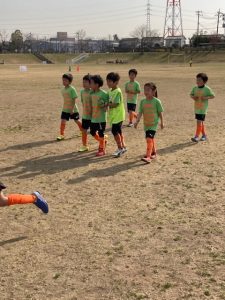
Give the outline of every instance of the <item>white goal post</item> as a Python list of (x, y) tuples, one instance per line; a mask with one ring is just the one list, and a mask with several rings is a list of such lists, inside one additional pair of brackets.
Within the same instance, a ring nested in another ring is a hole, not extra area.
[(183, 53), (176, 54), (172, 53), (169, 53), (168, 58), (168, 64), (173, 63), (178, 63), (178, 64), (180, 63), (185, 64), (186, 60), (186, 55)]

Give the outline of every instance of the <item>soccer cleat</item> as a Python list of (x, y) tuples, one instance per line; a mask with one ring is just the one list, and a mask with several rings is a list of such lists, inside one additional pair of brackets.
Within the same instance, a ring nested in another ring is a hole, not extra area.
[(198, 137), (194, 136), (196, 137), (191, 138), (191, 142), (192, 141), (196, 143), (200, 142), (199, 141)]
[(129, 127), (133, 127), (135, 125), (133, 123), (129, 123), (128, 126)]
[(47, 214), (49, 210), (48, 205), (47, 203), (38, 191), (34, 192), (33, 195), (34, 195), (38, 198), (37, 199), (34, 203), (38, 208), (42, 210), (43, 213)]
[(0, 183), (0, 191), (4, 189), (6, 189), (6, 187), (1, 181)]
[(207, 136), (205, 135), (203, 135), (200, 140), (201, 141), (206, 141), (207, 140)]
[(148, 164), (152, 163), (151, 162), (151, 158), (149, 157), (143, 157), (141, 160)]
[(117, 149), (112, 155), (115, 157), (120, 157), (123, 152), (123, 149)]
[(65, 136), (61, 135), (57, 137), (57, 141), (61, 141), (65, 139)]
[(85, 152), (89, 151), (89, 147), (87, 146), (82, 146), (79, 150), (78, 152)]
[(156, 152), (152, 152), (151, 157), (151, 159), (156, 159), (157, 155), (156, 156)]
[(122, 150), (122, 154), (126, 153), (127, 152), (127, 148), (125, 147), (123, 147)]
[(96, 157), (101, 157), (105, 155), (106, 154), (104, 150), (103, 149), (99, 149), (97, 153), (96, 152)]

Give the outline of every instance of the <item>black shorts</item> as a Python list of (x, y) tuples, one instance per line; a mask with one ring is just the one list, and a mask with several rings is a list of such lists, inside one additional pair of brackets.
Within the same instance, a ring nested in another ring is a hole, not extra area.
[(119, 122), (121, 123), (113, 124), (112, 123), (112, 127), (111, 131), (114, 136), (118, 135), (119, 133), (121, 136), (122, 132), (122, 126), (123, 122)]
[(127, 107), (128, 113), (130, 111), (134, 111), (135, 113), (136, 109), (136, 104), (132, 103), (127, 103)]
[(80, 117), (78, 112), (76, 112), (72, 114), (66, 112), (62, 112), (61, 114), (61, 118), (62, 120), (66, 120), (69, 121), (71, 119), (76, 120), (74, 121), (79, 120)]
[(195, 114), (195, 118), (200, 121), (205, 121), (205, 119), (206, 115), (204, 114)]
[(101, 122), (103, 123), (91, 123), (90, 130), (90, 132), (92, 136), (96, 136), (95, 135), (98, 131), (99, 136), (102, 138), (104, 137), (104, 133), (106, 128), (106, 122)]
[(91, 126), (91, 120), (82, 119), (82, 127), (84, 130), (88, 130)]
[(148, 130), (144, 133), (146, 133), (146, 138), (149, 138), (154, 139), (156, 132), (157, 131), (152, 130)]

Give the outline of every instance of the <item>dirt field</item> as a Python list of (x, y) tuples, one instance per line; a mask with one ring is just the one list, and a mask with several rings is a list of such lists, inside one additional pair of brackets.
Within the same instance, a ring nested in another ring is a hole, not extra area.
[[(0, 242), (0, 300), (33, 300), (138, 300), (225, 299), (225, 195), (224, 132), (225, 110), (224, 100), (225, 88), (225, 65), (196, 65), (192, 68), (177, 66), (137, 65), (139, 72), (138, 79), (142, 85), (149, 80), (156, 82), (159, 90), (159, 97), (164, 104), (166, 129), (157, 132), (158, 159), (150, 165), (144, 165), (139, 159), (145, 151), (144, 133), (141, 123), (138, 130), (131, 128), (124, 128), (128, 149), (127, 154), (117, 160), (110, 155), (116, 149), (111, 134), (107, 157), (95, 158), (97, 143), (91, 139), (91, 151), (84, 154), (77, 153), (81, 143), (76, 126), (72, 121), (68, 124), (66, 132), (67, 139), (62, 142), (54, 142), (59, 130), (61, 103), (61, 74), (68, 69), (63, 66), (28, 66), (28, 73), (19, 73), (18, 66), (0, 66), (0, 137), (0, 178), (8, 187), (7, 192), (29, 193), (37, 189), (49, 200), (50, 212), (46, 217), (33, 205), (8, 207), (0, 210), (1, 235)], [(195, 129), (195, 124), (192, 101), (188, 95), (195, 82), (195, 74), (200, 71), (207, 72), (210, 79), (209, 84), (218, 95), (210, 104), (206, 124), (210, 141), (193, 145), (190, 141)], [(82, 77), (86, 72), (105, 74), (114, 68), (122, 74), (121, 88), (127, 79), (127, 70), (132, 66), (90, 66), (81, 66), (80, 73), (75, 72), (75, 86), (80, 90)]]

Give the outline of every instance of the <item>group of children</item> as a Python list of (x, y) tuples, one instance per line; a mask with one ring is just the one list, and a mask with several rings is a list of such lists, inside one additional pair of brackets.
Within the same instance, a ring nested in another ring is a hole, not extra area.
[[(107, 84), (109, 88), (108, 93), (102, 89), (103, 83), (103, 78), (99, 75), (87, 75), (83, 77), (83, 87), (80, 97), (83, 109), (82, 120), (81, 122), (76, 100), (78, 97), (76, 90), (72, 85), (73, 77), (71, 74), (64, 74), (62, 77), (64, 87), (62, 91), (64, 102), (61, 117), (60, 136), (56, 139), (60, 141), (64, 139), (64, 133), (67, 121), (73, 119), (79, 127), (82, 138), (82, 146), (79, 151), (82, 152), (89, 150), (88, 143), (88, 129), (92, 136), (98, 141), (99, 147), (96, 156), (103, 156), (106, 154), (107, 136), (105, 132), (107, 120), (107, 113), (113, 136), (117, 145), (117, 149), (112, 155), (117, 158), (127, 151), (122, 130), (122, 126), (125, 119), (125, 108), (122, 90), (118, 87), (120, 79), (119, 73), (110, 72), (106, 77)], [(134, 126), (136, 129), (143, 115), (144, 128), (147, 146), (146, 153), (142, 159), (145, 163), (150, 163), (156, 156), (155, 134), (160, 120), (161, 129), (164, 129), (163, 111), (163, 107), (158, 97), (157, 86), (151, 82), (144, 84), (144, 92), (145, 98), (140, 101), (138, 113), (136, 115), (136, 108), (138, 97), (141, 91), (140, 84), (136, 81), (137, 71), (132, 68), (129, 72), (130, 81), (125, 84), (125, 91), (127, 95), (127, 108), (129, 116), (129, 127)], [(204, 73), (199, 73), (196, 77), (196, 86), (191, 90), (190, 97), (194, 100), (195, 116), (197, 122), (195, 135), (191, 140), (196, 143), (207, 139), (206, 131), (204, 123), (208, 108), (208, 100), (215, 98), (214, 92), (207, 86), (208, 76)], [(18, 204), (35, 204), (43, 213), (47, 214), (49, 209), (48, 204), (38, 191), (30, 195), (12, 194), (5, 196), (3, 190), (7, 187), (0, 181), (0, 207)]]
[[(109, 91), (107, 92), (102, 89), (104, 81), (100, 75), (87, 75), (83, 77), (83, 89), (81, 90), (80, 97), (83, 110), (82, 119), (81, 121), (76, 101), (78, 97), (75, 88), (71, 86), (73, 79), (72, 74), (64, 74), (62, 77), (64, 87), (62, 91), (64, 102), (61, 118), (60, 136), (56, 139), (60, 141), (65, 138), (64, 134), (66, 122), (73, 119), (78, 126), (82, 136), (82, 146), (79, 151), (82, 152), (89, 150), (88, 141), (88, 129), (90, 133), (99, 144), (99, 147), (96, 156), (103, 156), (106, 154), (107, 136), (105, 132), (107, 120), (109, 121), (111, 128), (117, 147), (116, 151), (112, 155), (117, 158), (127, 151), (122, 130), (122, 126), (125, 119), (125, 108), (123, 94), (119, 86), (120, 77), (118, 73), (111, 72), (106, 76), (106, 80)], [(129, 122), (128, 126), (137, 128), (139, 122), (142, 116), (144, 120), (144, 128), (147, 146), (146, 154), (142, 159), (145, 163), (150, 163), (152, 159), (156, 157), (155, 136), (160, 119), (161, 123), (161, 129), (164, 129), (163, 110), (162, 102), (158, 99), (157, 86), (151, 82), (144, 84), (144, 93), (145, 97), (140, 101), (138, 115), (136, 111), (138, 96), (141, 92), (140, 84), (136, 80), (137, 70), (132, 68), (129, 72), (129, 80), (125, 85), (125, 92), (127, 96), (127, 109), (129, 117)], [(208, 107), (208, 100), (214, 98), (214, 92), (206, 85), (208, 78), (205, 73), (199, 73), (196, 77), (196, 81), (197, 85), (192, 89), (190, 96), (195, 102), (195, 113), (197, 121), (196, 135), (192, 139), (193, 142), (206, 141), (206, 133), (204, 123)]]

